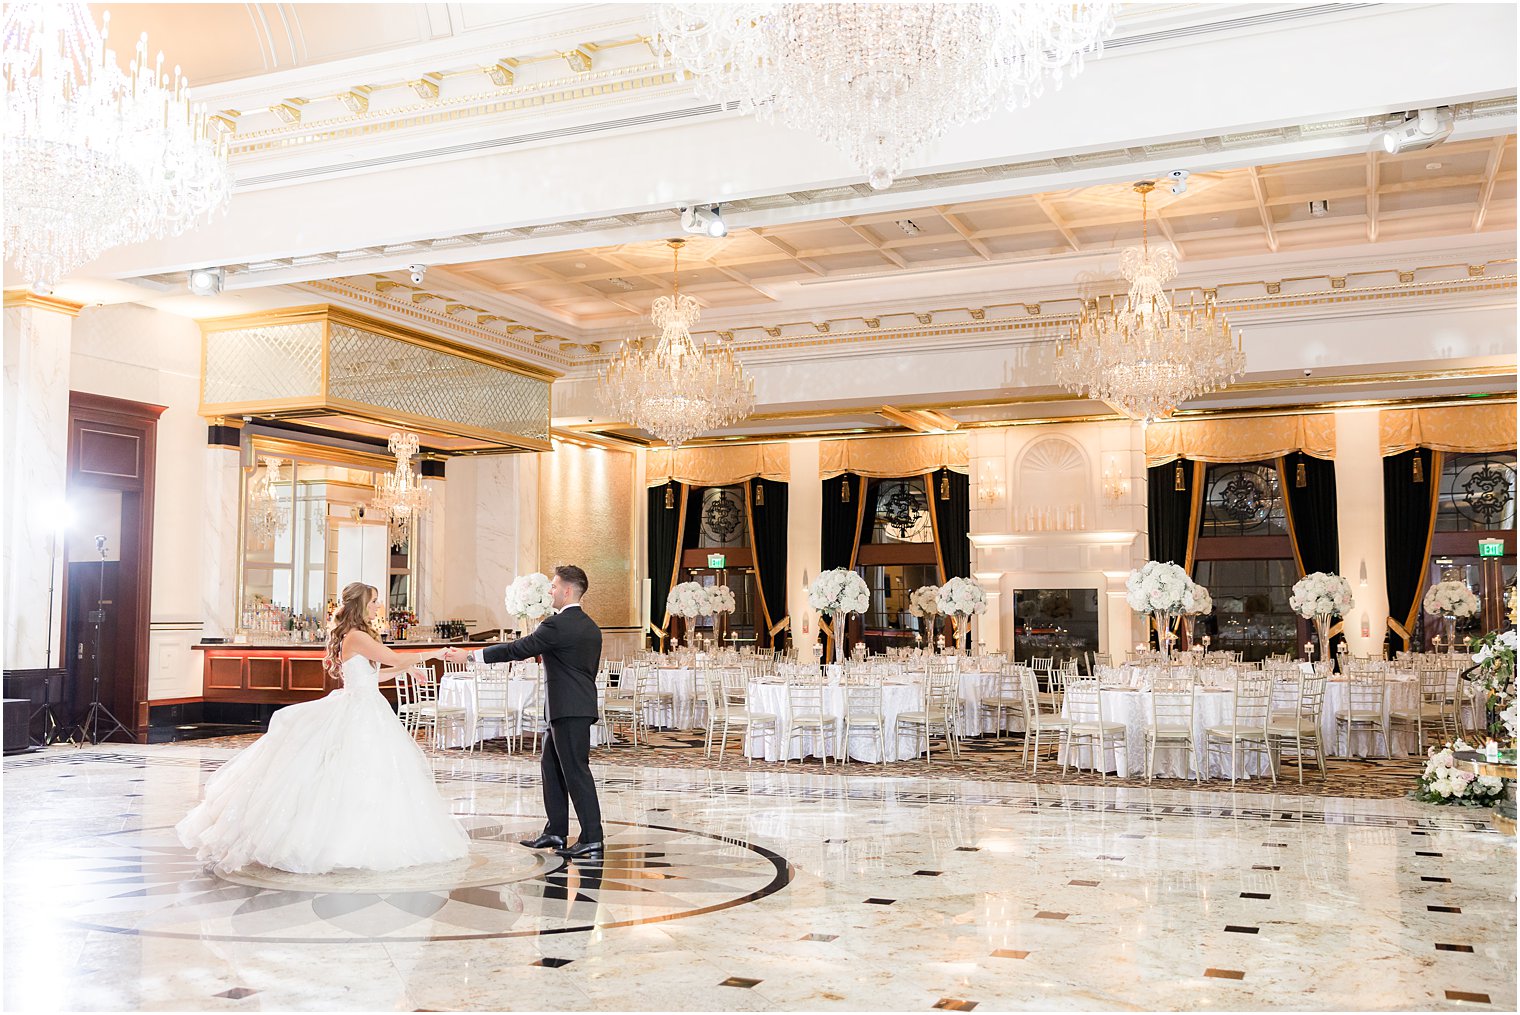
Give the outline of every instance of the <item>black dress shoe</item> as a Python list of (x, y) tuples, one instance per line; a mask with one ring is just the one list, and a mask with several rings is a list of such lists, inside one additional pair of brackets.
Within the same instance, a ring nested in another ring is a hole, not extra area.
[(604, 844), (601, 840), (593, 842), (578, 842), (574, 845), (567, 847), (561, 846), (554, 850), (557, 854), (570, 859), (588, 859), (601, 858), (604, 853)]
[(531, 849), (548, 849), (561, 850), (566, 846), (565, 837), (548, 833), (544, 833), (532, 840), (521, 840), (520, 844)]

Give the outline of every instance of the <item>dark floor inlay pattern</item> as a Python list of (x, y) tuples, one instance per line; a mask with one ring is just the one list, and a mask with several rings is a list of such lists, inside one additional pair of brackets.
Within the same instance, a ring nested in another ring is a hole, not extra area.
[(997, 949), (990, 953), (992, 957), (1016, 959), (1025, 959), (1030, 953), (1024, 950), (1002, 949)]
[(748, 989), (752, 988), (763, 981), (757, 979), (741, 977), (729, 977), (720, 983), (719, 986), (734, 987)]
[(1445, 990), (1445, 996), (1448, 1000), (1468, 1002), (1482, 1004), (1491, 1004), (1490, 996), (1485, 993)]
[(1281, 870), (1281, 866), (1271, 865), (1253, 865), (1252, 870), (1266, 871), (1273, 872), (1277, 872)]
[(973, 1011), (977, 1006), (979, 1002), (960, 999), (948, 998), (941, 998), (933, 1007), (933, 1009), (959, 1011)]
[(1070, 914), (1061, 912), (1041, 911), (1035, 915), (1035, 919), (1066, 920)]
[(830, 942), (836, 940), (839, 936), (833, 934), (811, 933), (800, 939), (804, 941), (825, 942)]
[(257, 993), (256, 990), (244, 987), (236, 987), (224, 992), (212, 995), (216, 997), (232, 999), (241, 999)]
[(1100, 855), (1096, 858), (1099, 860), (1116, 861), (1122, 861), (1126, 858), (1122, 856), (1104, 855)]
[(1437, 858), (1445, 856), (1440, 852), (1424, 851), (1415, 851), (1415, 855), (1421, 857), (1433, 857)]
[(1212, 968), (1207, 968), (1204, 974), (1207, 977), (1239, 980), (1243, 980), (1245, 975), (1243, 971)]
[(1246, 926), (1232, 925), (1226, 925), (1223, 931), (1232, 933), (1253, 934), (1259, 933), (1259, 928)]
[(956, 851), (971, 852), (980, 851), (980, 847), (963, 846), (959, 847), (956, 847)]
[(878, 898), (869, 898), (863, 901), (867, 904), (886, 905), (890, 905), (894, 904), (896, 900), (892, 899)]
[(1435, 950), (1468, 953), (1473, 953), (1474, 949), (1471, 945), (1439, 942), (1435, 944)]
[(1441, 913), (1458, 914), (1462, 913), (1460, 907), (1446, 906), (1428, 905), (1426, 909), (1430, 912)]
[(920, 876), (937, 877), (942, 875), (943, 871), (929, 870), (920, 870), (914, 872), (914, 876)]
[(1243, 892), (1239, 894), (1241, 898), (1260, 900), (1267, 900), (1271, 898), (1270, 893)]
[(1423, 882), (1438, 883), (1451, 883), (1451, 879), (1446, 877), (1430, 876), (1421, 876), (1420, 880)]
[(1100, 881), (1086, 880), (1072, 880), (1067, 883), (1072, 886), (1091, 887), (1095, 887), (1099, 885)]
[(551, 968), (558, 968), (569, 964), (574, 960), (563, 958), (545, 956), (530, 964), (530, 965)]

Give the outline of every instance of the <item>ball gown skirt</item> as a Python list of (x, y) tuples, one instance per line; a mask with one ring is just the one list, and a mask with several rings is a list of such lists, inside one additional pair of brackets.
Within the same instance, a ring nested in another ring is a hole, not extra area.
[(353, 656), (342, 665), (343, 687), (316, 701), (287, 706), (274, 713), (267, 733), (224, 765), (207, 783), (203, 800), (176, 826), (181, 842), (219, 870), (231, 871), (253, 864), (290, 872), (317, 874), (340, 869), (383, 871), (461, 859), (468, 854), (469, 838), (438, 791), (427, 759), (378, 689), (378, 665)]

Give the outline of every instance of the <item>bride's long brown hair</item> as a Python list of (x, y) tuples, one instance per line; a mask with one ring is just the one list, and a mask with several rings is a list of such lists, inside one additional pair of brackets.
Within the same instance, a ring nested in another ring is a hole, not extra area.
[(342, 647), (347, 634), (355, 630), (360, 630), (373, 634), (368, 615), (369, 606), (378, 595), (378, 591), (373, 587), (361, 582), (353, 582), (343, 588), (338, 605), (329, 621), (325, 656), (326, 670), (332, 679), (339, 679), (341, 674)]

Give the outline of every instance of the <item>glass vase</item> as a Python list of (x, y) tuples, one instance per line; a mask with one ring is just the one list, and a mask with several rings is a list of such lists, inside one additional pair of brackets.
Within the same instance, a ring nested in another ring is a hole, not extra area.
[(1331, 614), (1316, 614), (1312, 619), (1317, 633), (1319, 657), (1315, 662), (1320, 663), (1328, 661), (1333, 658), (1329, 648), (1329, 631), (1332, 619)]
[(1442, 638), (1445, 640), (1447, 654), (1454, 654), (1455, 650), (1456, 619), (1455, 615), (1441, 615)]
[(1163, 610), (1152, 611), (1152, 616), (1156, 631), (1158, 648), (1164, 664), (1169, 664), (1171, 660), (1170, 639), (1170, 623), (1171, 611)]

